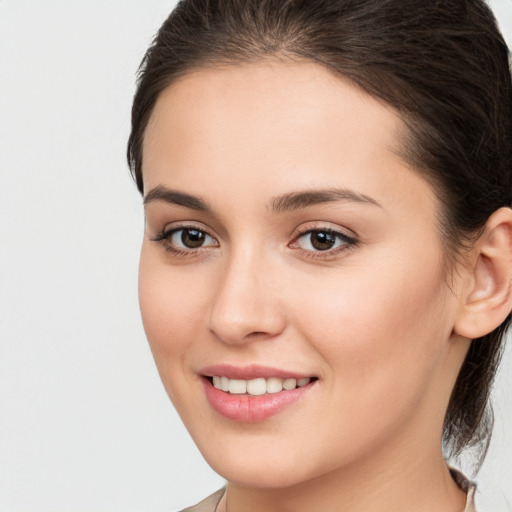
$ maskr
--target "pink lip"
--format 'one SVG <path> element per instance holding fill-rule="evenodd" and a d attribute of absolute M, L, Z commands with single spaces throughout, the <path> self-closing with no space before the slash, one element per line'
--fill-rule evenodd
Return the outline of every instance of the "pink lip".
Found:
<path fill-rule="evenodd" d="M 279 369 L 255 365 L 252 365 L 240 367 L 224 364 L 220 364 L 216 365 L 212 365 L 201 369 L 198 373 L 204 376 L 210 377 L 217 376 L 224 376 L 233 379 L 237 379 L 250 380 L 256 378 L 267 378 L 274 377 L 283 379 L 290 378 L 301 379 L 299 378 L 313 377 L 310 375 L 302 374 Z"/>
<path fill-rule="evenodd" d="M 229 365 L 215 365 L 201 369 L 202 380 L 207 400 L 212 408 L 218 413 L 231 420 L 247 423 L 254 423 L 263 421 L 302 399 L 317 383 L 316 379 L 304 386 L 289 390 L 285 390 L 275 393 L 269 393 L 257 396 L 230 394 L 214 387 L 209 377 L 216 376 L 225 376 L 229 378 L 249 380 L 256 378 L 264 378 L 275 377 L 284 379 L 289 378 L 298 379 L 309 376 L 261 366 L 234 367 Z"/>

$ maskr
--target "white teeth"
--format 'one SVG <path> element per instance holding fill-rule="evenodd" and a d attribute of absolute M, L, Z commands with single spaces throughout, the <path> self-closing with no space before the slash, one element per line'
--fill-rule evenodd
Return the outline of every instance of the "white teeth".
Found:
<path fill-rule="evenodd" d="M 234 379 L 230 379 L 229 384 L 229 392 L 232 394 L 245 394 L 247 391 L 247 381 L 243 380 Z"/>
<path fill-rule="evenodd" d="M 226 392 L 229 391 L 229 385 L 230 379 L 226 377 L 220 377 L 220 388 L 221 390 Z"/>
<path fill-rule="evenodd" d="M 266 392 L 269 393 L 274 393 L 282 391 L 283 387 L 283 380 L 278 378 L 268 378 L 266 381 Z"/>
<path fill-rule="evenodd" d="M 267 390 L 266 387 L 266 380 L 263 378 L 258 378 L 247 381 L 247 393 L 254 396 L 261 395 L 265 394 Z"/>
<path fill-rule="evenodd" d="M 214 387 L 223 391 L 233 394 L 248 394 L 254 396 L 262 395 L 266 393 L 277 393 L 283 390 L 291 390 L 297 387 L 303 387 L 311 382 L 312 378 L 304 378 L 296 379 L 292 378 L 282 379 L 273 377 L 269 378 L 258 378 L 249 380 L 237 379 L 230 379 L 224 376 L 215 376 L 212 378 Z"/>
<path fill-rule="evenodd" d="M 296 389 L 295 388 L 297 384 L 297 383 L 296 379 L 292 378 L 288 378 L 283 381 L 283 388 L 286 390 Z"/>

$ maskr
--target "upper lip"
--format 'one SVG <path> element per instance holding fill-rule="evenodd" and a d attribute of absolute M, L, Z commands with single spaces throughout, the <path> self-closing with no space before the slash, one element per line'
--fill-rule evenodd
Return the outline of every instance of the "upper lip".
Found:
<path fill-rule="evenodd" d="M 314 377 L 310 374 L 306 374 L 275 368 L 257 365 L 237 366 L 226 364 L 217 364 L 204 367 L 198 372 L 202 375 L 207 377 L 222 376 L 232 379 L 236 379 L 249 380 L 257 378 L 269 378 L 274 377 L 283 379 L 292 378 L 298 379 L 303 378 Z"/>

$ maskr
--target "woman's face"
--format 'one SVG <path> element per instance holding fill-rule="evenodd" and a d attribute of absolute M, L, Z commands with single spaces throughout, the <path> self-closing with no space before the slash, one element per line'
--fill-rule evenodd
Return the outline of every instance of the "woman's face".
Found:
<path fill-rule="evenodd" d="M 447 285 L 437 219 L 438 203 L 430 186 L 399 157 L 404 125 L 392 109 L 316 64 L 267 63 L 196 70 L 162 92 L 149 123 L 144 140 L 144 175 L 146 226 L 140 265 L 140 303 L 146 333 L 165 388 L 200 450 L 214 469 L 229 480 L 252 486 L 289 486 L 331 472 L 408 463 L 439 449 L 443 415 L 467 345 L 451 332 L 458 312 L 457 273 Z"/>

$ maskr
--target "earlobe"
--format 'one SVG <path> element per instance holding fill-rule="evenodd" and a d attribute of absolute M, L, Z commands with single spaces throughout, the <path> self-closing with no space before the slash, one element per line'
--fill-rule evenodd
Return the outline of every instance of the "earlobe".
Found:
<path fill-rule="evenodd" d="M 469 277 L 470 284 L 462 297 L 461 307 L 454 328 L 454 332 L 469 339 L 475 339 L 490 333 L 504 321 L 512 308 L 512 210 L 508 208 L 501 208 L 490 217 L 474 249 L 473 264 Z"/>

